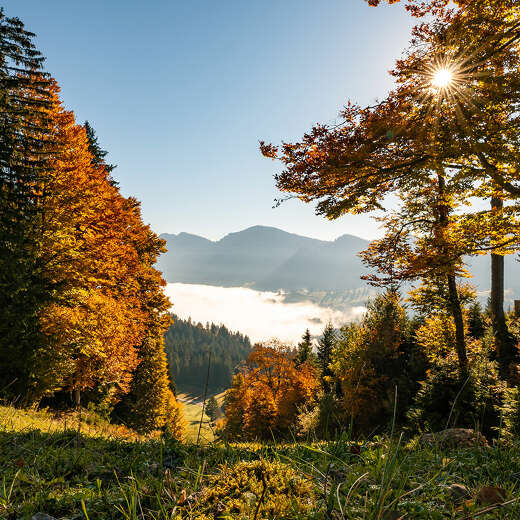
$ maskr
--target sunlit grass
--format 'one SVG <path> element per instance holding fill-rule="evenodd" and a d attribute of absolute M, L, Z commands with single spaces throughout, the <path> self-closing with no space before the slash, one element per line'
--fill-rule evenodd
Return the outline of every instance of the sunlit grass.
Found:
<path fill-rule="evenodd" d="M 186 440 L 190 442 L 196 442 L 197 438 L 202 411 L 202 396 L 193 393 L 181 392 L 176 396 L 183 403 L 183 412 L 186 425 Z M 215 430 L 206 414 L 204 414 L 201 431 L 200 442 L 204 443 L 213 442 L 215 439 Z M 223 404 L 224 392 L 223 392 L 215 396 L 219 405 Z M 210 394 L 208 398 L 212 395 Z"/>
<path fill-rule="evenodd" d="M 520 477 L 520 446 L 448 450 L 421 447 L 415 442 L 404 443 L 396 432 L 392 443 L 388 438 L 373 438 L 368 442 L 352 442 L 347 435 L 333 441 L 225 444 L 219 441 L 198 447 L 166 438 L 126 438 L 117 435 L 110 425 L 84 425 L 84 433 L 78 438 L 75 425 L 46 412 L 16 410 L 10 407 L 0 407 L 0 463 L 2 470 L 0 485 L 0 519 L 30 519 L 38 510 L 60 520 L 68 519 L 207 520 L 222 518 L 218 512 L 228 511 L 228 518 L 239 519 L 269 518 L 362 519 L 381 520 L 406 515 L 405 519 L 457 519 L 483 507 L 473 499 L 464 504 L 455 503 L 449 492 L 449 486 L 455 483 L 465 485 L 473 496 L 484 484 L 505 488 L 509 500 L 517 496 Z M 520 509 L 515 503 L 477 518 L 520 518 Z"/>

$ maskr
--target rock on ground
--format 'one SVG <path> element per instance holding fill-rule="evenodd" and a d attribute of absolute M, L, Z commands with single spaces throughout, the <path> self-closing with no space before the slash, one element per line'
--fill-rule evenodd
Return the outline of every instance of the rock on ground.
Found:
<path fill-rule="evenodd" d="M 422 435 L 419 440 L 419 443 L 423 445 L 437 445 L 445 447 L 464 448 L 468 448 L 477 446 L 484 447 L 489 447 L 487 440 L 482 434 L 471 429 L 457 428 L 451 428 L 435 433 Z"/>

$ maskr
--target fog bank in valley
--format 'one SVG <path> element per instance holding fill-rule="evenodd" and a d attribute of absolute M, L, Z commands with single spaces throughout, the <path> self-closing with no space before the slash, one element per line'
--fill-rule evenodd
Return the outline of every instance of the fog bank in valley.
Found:
<path fill-rule="evenodd" d="M 191 317 L 193 321 L 222 323 L 231 330 L 238 331 L 249 336 L 252 342 L 263 341 L 275 337 L 285 342 L 297 343 L 307 327 L 312 335 L 318 335 L 329 320 L 337 327 L 360 317 L 366 309 L 362 306 L 354 306 L 344 312 L 319 306 L 311 302 L 285 303 L 283 293 L 261 291 L 240 287 L 232 288 L 180 283 L 169 283 L 165 289 L 173 304 L 172 311 L 182 318 Z"/>

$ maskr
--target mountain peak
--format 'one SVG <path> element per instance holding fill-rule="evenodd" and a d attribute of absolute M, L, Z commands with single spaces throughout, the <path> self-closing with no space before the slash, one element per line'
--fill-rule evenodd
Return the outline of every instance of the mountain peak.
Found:
<path fill-rule="evenodd" d="M 366 285 L 360 280 L 362 265 L 356 254 L 366 247 L 366 241 L 345 234 L 336 241 L 324 241 L 292 233 L 270 226 L 255 225 L 241 231 L 230 233 L 215 242 L 187 233 L 163 236 L 167 241 L 168 253 L 160 257 L 158 264 L 168 282 L 196 283 L 223 286 L 249 286 L 264 290 L 315 288 L 321 290 L 358 288 Z"/>

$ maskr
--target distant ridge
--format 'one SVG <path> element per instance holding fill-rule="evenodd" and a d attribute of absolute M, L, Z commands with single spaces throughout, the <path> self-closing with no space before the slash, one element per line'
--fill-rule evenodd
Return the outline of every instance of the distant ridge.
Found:
<path fill-rule="evenodd" d="M 247 286 L 261 290 L 341 290 L 350 290 L 366 286 L 360 278 L 367 271 L 356 254 L 368 245 L 368 241 L 351 235 L 344 235 L 333 241 L 324 241 L 286 232 L 274 227 L 255 226 L 229 234 L 216 241 L 186 233 L 160 235 L 167 243 L 168 253 L 161 257 L 158 264 L 168 282 L 196 283 L 223 286 Z"/>
<path fill-rule="evenodd" d="M 345 234 L 332 241 L 319 240 L 287 232 L 274 227 L 254 226 L 244 230 L 228 234 L 218 241 L 212 241 L 196 235 L 185 233 L 160 235 L 166 240 L 168 252 L 160 258 L 158 265 L 168 282 L 215 285 L 224 287 L 245 286 L 260 290 L 311 291 L 345 292 L 368 287 L 360 277 L 368 272 L 357 254 L 368 246 L 369 241 L 352 235 Z M 468 269 L 474 276 L 466 281 L 477 287 L 483 301 L 489 288 L 489 256 L 481 256 L 468 259 Z M 520 298 L 520 266 L 514 255 L 506 256 L 506 304 L 511 305 L 513 298 Z"/>

